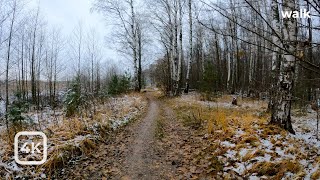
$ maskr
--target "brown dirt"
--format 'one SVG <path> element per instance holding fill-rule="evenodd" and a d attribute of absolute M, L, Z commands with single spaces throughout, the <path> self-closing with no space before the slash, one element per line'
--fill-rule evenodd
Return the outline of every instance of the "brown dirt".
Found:
<path fill-rule="evenodd" d="M 159 150 L 159 144 L 155 135 L 156 123 L 160 114 L 161 101 L 156 100 L 152 95 L 148 93 L 147 97 L 149 101 L 148 109 L 144 118 L 132 123 L 127 126 L 112 133 L 111 137 L 104 143 L 103 142 L 95 152 L 85 159 L 77 161 L 63 169 L 54 176 L 60 179 L 106 179 L 143 180 L 172 179 L 172 168 L 171 161 L 165 160 L 164 155 L 165 151 Z"/>
<path fill-rule="evenodd" d="M 154 136 L 156 125 L 156 121 L 159 115 L 159 102 L 155 101 L 153 97 L 149 96 L 151 100 L 150 101 L 149 109 L 145 118 L 133 129 L 134 135 L 134 140 L 131 146 L 130 151 L 124 163 L 126 165 L 124 170 L 127 175 L 124 176 L 123 179 L 160 179 L 159 174 L 157 167 L 155 163 L 155 155 L 154 151 L 153 146 L 155 142 L 155 134 Z"/>

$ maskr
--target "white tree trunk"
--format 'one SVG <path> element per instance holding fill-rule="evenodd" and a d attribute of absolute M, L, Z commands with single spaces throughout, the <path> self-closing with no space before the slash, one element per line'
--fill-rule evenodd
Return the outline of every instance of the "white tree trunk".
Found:
<path fill-rule="evenodd" d="M 178 86 L 181 80 L 181 70 L 182 66 L 183 50 L 183 41 L 182 37 L 183 39 L 182 30 L 182 5 L 181 0 L 178 0 L 179 8 L 179 26 L 178 24 L 179 30 L 179 46 L 178 55 L 179 53 L 178 60 L 178 65 L 177 70 L 178 72 L 177 74 Z M 180 88 L 179 86 L 178 88 Z"/>
<path fill-rule="evenodd" d="M 276 96 L 275 109 L 274 113 L 272 115 L 271 123 L 277 124 L 292 133 L 294 133 L 291 122 L 291 102 L 293 91 L 294 82 L 295 66 L 295 57 L 291 53 L 294 53 L 296 49 L 297 25 L 296 19 L 292 18 L 285 18 L 283 22 L 284 22 L 284 30 L 283 28 L 284 36 L 284 47 L 289 53 L 286 52 L 283 57 L 285 58 L 281 61 L 280 72 L 278 79 L 277 87 L 277 91 L 278 95 Z M 290 0 L 283 0 L 283 7 L 284 11 L 295 11 L 295 3 Z"/>
<path fill-rule="evenodd" d="M 189 18 L 189 57 L 187 66 L 187 70 L 186 81 L 185 93 L 188 93 L 189 91 L 189 85 L 190 73 L 192 61 L 193 55 L 193 31 L 192 14 L 192 0 L 189 0 L 188 2 Z"/>
<path fill-rule="evenodd" d="M 179 76 L 180 78 L 179 69 L 179 59 L 178 40 L 178 25 L 179 22 L 178 17 L 179 10 L 178 8 L 179 0 L 175 0 L 174 2 L 174 6 L 173 13 L 174 13 L 173 22 L 172 29 L 173 27 L 173 39 L 172 43 L 173 48 L 172 53 L 172 72 L 173 80 L 172 78 L 173 88 L 173 94 L 175 97 L 178 93 L 179 87 Z"/>
<path fill-rule="evenodd" d="M 277 66 L 279 60 L 278 55 L 279 51 L 279 47 L 275 46 L 276 45 L 280 46 L 281 43 L 279 38 L 281 33 L 280 28 L 280 20 L 279 13 L 280 15 L 278 0 L 272 0 L 271 5 L 271 9 L 273 14 L 272 25 L 273 28 L 275 32 L 273 32 L 272 41 L 275 45 L 273 46 L 272 59 L 272 70 L 273 72 L 277 70 L 278 69 Z M 276 33 L 278 34 L 275 34 Z"/>
<path fill-rule="evenodd" d="M 231 74 L 231 58 L 230 51 L 227 39 L 227 37 L 224 37 L 224 42 L 225 46 L 226 50 L 225 48 L 227 59 L 227 90 L 230 90 L 230 86 Z"/>
<path fill-rule="evenodd" d="M 133 0 L 130 0 L 131 18 L 131 34 L 132 40 L 131 38 L 132 44 L 133 57 L 134 69 L 134 82 L 135 90 L 139 90 L 138 72 L 137 49 L 137 41 L 136 24 L 135 13 L 134 8 L 134 4 Z"/>

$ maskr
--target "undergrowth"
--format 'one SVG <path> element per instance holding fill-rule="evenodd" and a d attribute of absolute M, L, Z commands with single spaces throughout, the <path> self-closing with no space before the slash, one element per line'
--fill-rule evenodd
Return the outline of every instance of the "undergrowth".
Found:
<path fill-rule="evenodd" d="M 230 107 L 209 106 L 199 103 L 186 103 L 177 98 L 169 102 L 170 106 L 176 111 L 177 117 L 182 122 L 184 126 L 188 127 L 203 134 L 204 139 L 203 144 L 199 145 L 202 151 L 193 155 L 198 163 L 202 162 L 209 161 L 209 165 L 200 165 L 205 168 L 207 173 L 214 176 L 223 175 L 226 171 L 228 175 L 223 177 L 232 177 L 234 178 L 253 175 L 260 176 L 264 175 L 273 179 L 280 179 L 285 177 L 286 173 L 292 173 L 296 179 L 305 177 L 306 173 L 303 167 L 297 160 L 286 158 L 276 152 L 276 149 L 282 150 L 285 155 L 294 155 L 299 159 L 305 159 L 298 145 L 290 139 L 284 139 L 289 134 L 278 126 L 268 125 L 269 114 L 262 108 L 260 112 L 256 109 L 252 109 L 245 107 L 230 108 Z M 239 174 L 233 171 L 223 169 L 227 166 L 234 166 L 240 162 L 244 164 L 245 169 L 244 174 Z M 311 174 L 311 179 L 316 179 L 320 177 L 320 171 L 318 170 Z M 265 148 L 264 140 L 266 140 L 274 147 L 269 147 L 268 152 Z M 231 102 L 229 97 L 221 96 L 220 101 Z M 234 158 L 227 158 L 225 154 L 235 152 Z M 260 161 L 267 155 L 271 157 L 271 161 Z M 288 145 L 283 144 L 283 142 L 288 141 Z M 245 153 L 241 152 L 244 150 L 248 151 Z M 227 146 L 226 144 L 221 142 L 227 142 Z M 234 176 L 230 176 L 231 172 Z"/>
<path fill-rule="evenodd" d="M 132 100 L 122 106 L 117 103 L 119 100 L 112 98 L 102 101 L 87 109 L 81 113 L 76 113 L 70 117 L 66 116 L 67 114 L 62 115 L 61 120 L 57 123 L 52 123 L 44 129 L 41 128 L 40 124 L 24 124 L 24 126 L 11 126 L 8 131 L 9 135 L 3 132 L 0 136 L 2 143 L 3 141 L 2 148 L 4 150 L 1 159 L 4 163 L 9 162 L 13 155 L 13 147 L 14 137 L 17 132 L 24 131 L 42 131 L 48 136 L 48 159 L 46 163 L 41 166 L 35 167 L 30 167 L 35 174 L 34 174 L 29 177 L 39 177 L 44 171 L 49 177 L 52 175 L 56 177 L 54 172 L 63 167 L 75 159 L 81 159 L 91 155 L 98 147 L 100 142 L 106 142 L 110 135 L 115 130 L 111 126 L 111 121 L 113 120 L 122 118 L 131 112 L 130 108 L 131 108 L 140 113 L 134 113 L 129 122 L 133 121 L 141 116 L 145 113 L 146 107 L 145 98 L 136 93 L 132 93 L 125 96 L 133 96 Z M 121 97 L 120 101 L 124 101 L 127 97 Z M 28 173 L 32 171 L 24 171 L 21 173 Z"/>

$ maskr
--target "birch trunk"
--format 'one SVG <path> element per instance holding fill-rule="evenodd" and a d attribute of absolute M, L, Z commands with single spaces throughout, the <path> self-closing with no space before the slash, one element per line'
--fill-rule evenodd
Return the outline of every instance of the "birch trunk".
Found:
<path fill-rule="evenodd" d="M 187 68 L 186 83 L 185 93 L 188 93 L 189 91 L 189 85 L 190 73 L 192 61 L 193 55 L 193 41 L 192 41 L 193 39 L 192 34 L 193 36 L 193 31 L 192 27 L 193 29 L 192 16 L 192 0 L 189 0 L 188 2 L 189 18 L 189 56 Z"/>
<path fill-rule="evenodd" d="M 138 79 L 138 86 L 139 92 L 142 88 L 142 31 L 140 27 L 140 25 L 138 22 L 137 27 L 137 33 L 138 49 L 138 75 L 137 73 Z"/>
<path fill-rule="evenodd" d="M 225 47 L 227 62 L 227 89 L 229 92 L 230 88 L 231 72 L 231 57 L 228 43 L 227 38 L 225 35 L 224 40 Z"/>
<path fill-rule="evenodd" d="M 175 97 L 178 93 L 179 85 L 179 72 L 178 68 L 179 64 L 178 53 L 178 5 L 177 0 L 175 0 L 174 3 L 174 20 L 172 28 L 173 28 L 173 43 L 172 58 L 172 63 L 173 69 L 172 67 L 173 73 L 172 71 L 173 77 L 173 94 Z"/>
<path fill-rule="evenodd" d="M 280 73 L 278 77 L 277 88 L 277 94 L 275 103 L 274 108 L 274 112 L 271 118 L 271 123 L 276 124 L 294 134 L 295 133 L 292 127 L 291 120 L 291 100 L 293 92 L 294 81 L 295 67 L 295 58 L 292 54 L 296 49 L 297 28 L 297 24 L 296 19 L 292 18 L 286 18 L 282 21 L 284 22 L 284 26 L 283 30 L 284 34 L 284 38 L 283 40 L 285 49 L 291 53 L 285 53 L 281 62 L 280 69 Z M 295 11 L 295 3 L 290 0 L 283 0 L 283 7 L 284 11 Z"/>
<path fill-rule="evenodd" d="M 140 91 L 139 86 L 138 72 L 138 68 L 137 49 L 137 37 L 135 24 L 136 24 L 134 8 L 133 0 L 130 0 L 131 18 L 131 28 L 132 46 L 133 55 L 134 69 L 134 79 L 135 89 L 136 91 Z"/>
<path fill-rule="evenodd" d="M 183 40 L 182 27 L 183 29 L 182 24 L 182 4 L 181 0 L 178 0 L 179 8 L 179 26 L 178 24 L 179 30 L 179 46 L 178 55 L 179 53 L 178 60 L 178 65 L 177 69 L 178 73 L 177 72 L 178 88 L 178 93 L 177 91 L 178 95 L 180 93 L 179 88 L 180 90 L 181 74 L 182 63 L 183 53 Z"/>
<path fill-rule="evenodd" d="M 280 48 L 275 45 L 281 46 L 281 43 L 279 38 L 281 33 L 280 28 L 281 28 L 280 23 L 280 16 L 279 5 L 278 0 L 272 0 L 271 5 L 271 9 L 273 17 L 272 20 L 272 28 L 274 29 L 272 37 L 273 48 L 272 57 L 272 65 L 271 70 L 272 80 L 273 84 L 271 88 L 270 95 L 271 98 L 269 103 L 268 108 L 271 112 L 272 116 L 274 116 L 275 111 L 274 104 L 275 106 L 276 94 L 276 86 L 278 74 L 280 69 L 280 65 L 281 55 L 279 55 L 280 51 L 279 52 Z"/>

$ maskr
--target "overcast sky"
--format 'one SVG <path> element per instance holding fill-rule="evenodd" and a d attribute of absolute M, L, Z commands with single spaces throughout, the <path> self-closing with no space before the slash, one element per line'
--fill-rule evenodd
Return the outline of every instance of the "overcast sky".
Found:
<path fill-rule="evenodd" d="M 80 21 L 83 24 L 84 28 L 90 30 L 88 29 L 94 28 L 101 40 L 103 47 L 103 61 L 109 63 L 112 59 L 114 63 L 121 58 L 118 54 L 115 49 L 108 48 L 104 41 L 105 37 L 111 33 L 109 33 L 111 26 L 107 26 L 105 18 L 100 14 L 96 12 L 91 12 L 90 9 L 92 5 L 93 0 L 40 0 L 40 9 L 41 13 L 49 26 L 60 27 L 63 35 L 67 38 L 71 35 L 72 32 L 78 25 Z M 30 6 L 37 7 L 38 0 L 31 0 Z"/>

